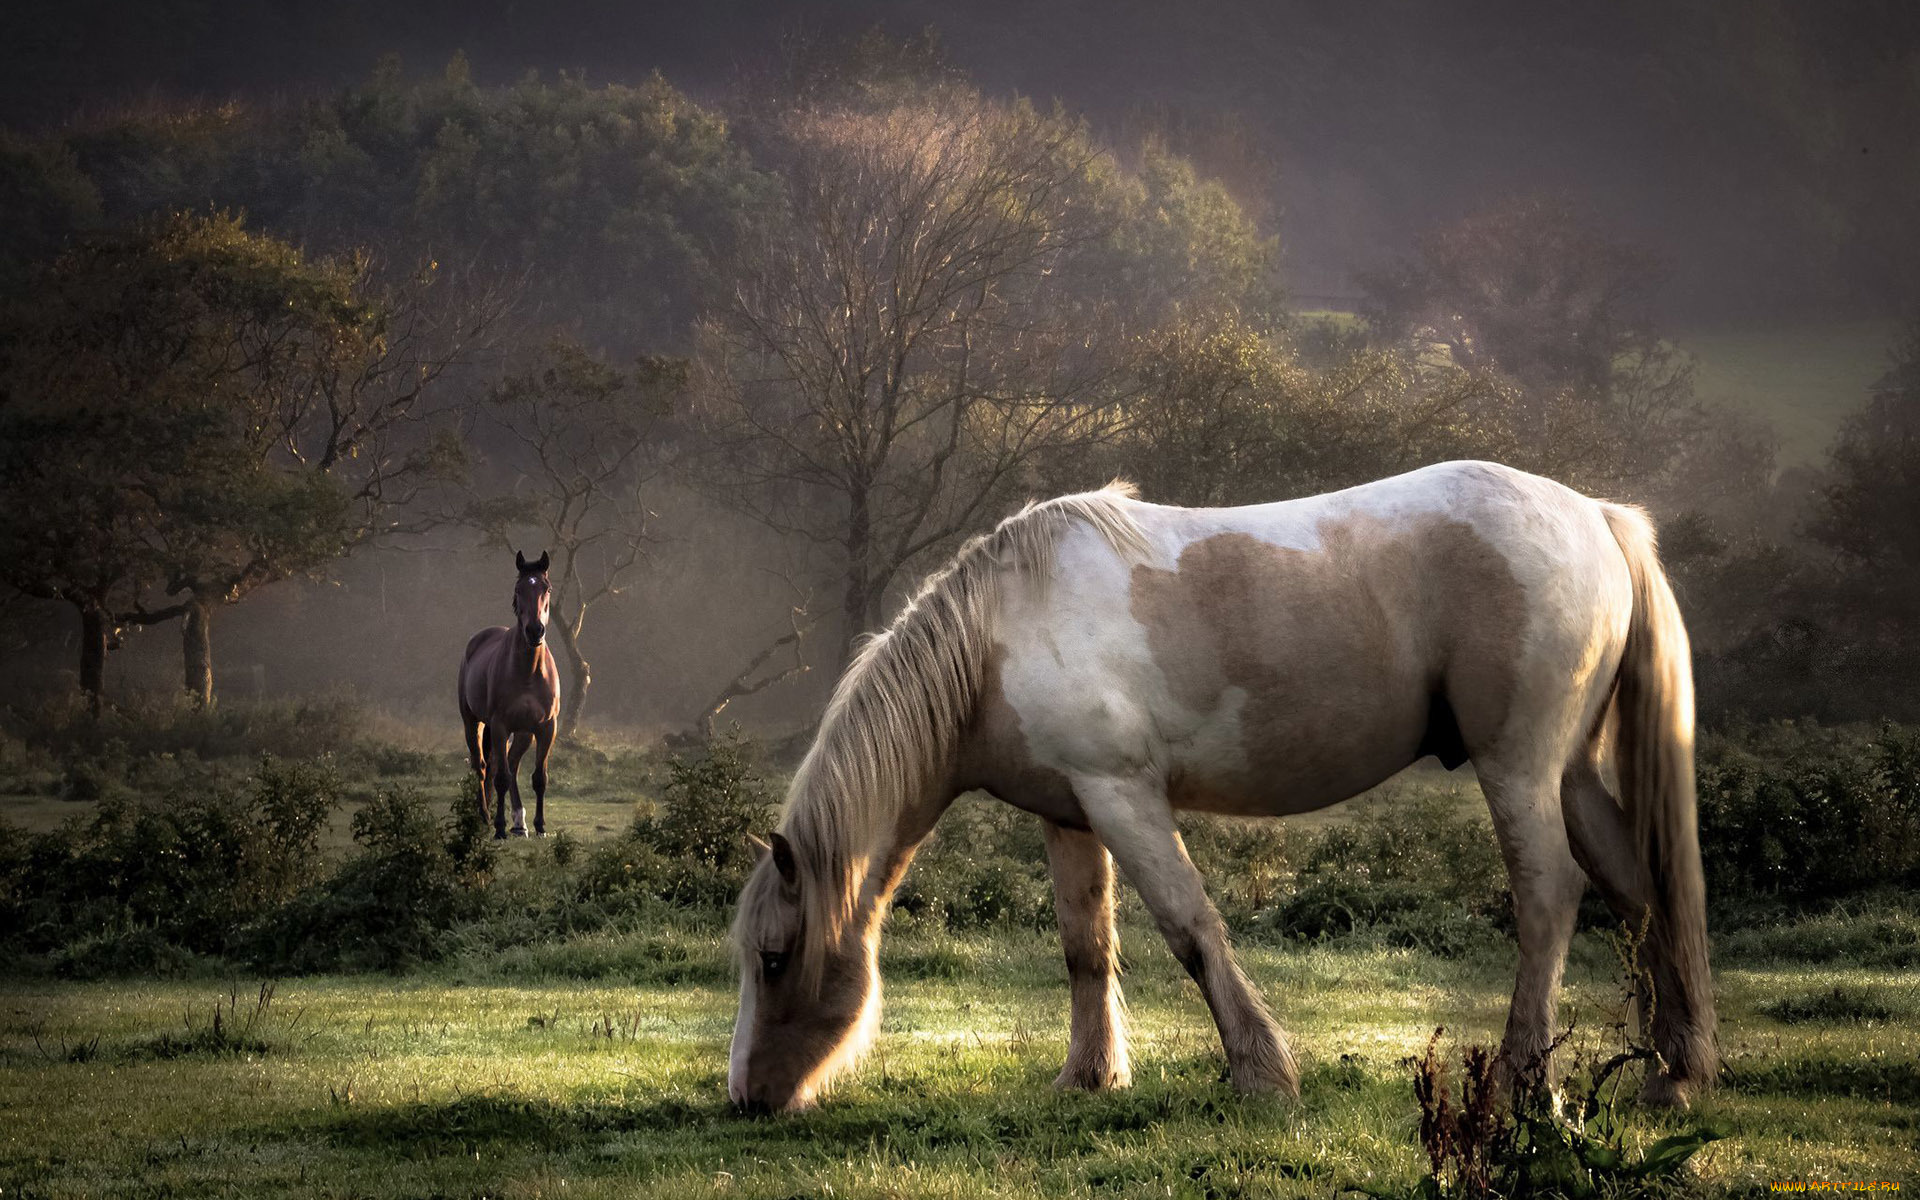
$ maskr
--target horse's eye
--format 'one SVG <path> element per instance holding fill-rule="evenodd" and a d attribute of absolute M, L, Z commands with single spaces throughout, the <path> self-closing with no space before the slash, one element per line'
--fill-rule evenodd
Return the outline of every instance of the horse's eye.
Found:
<path fill-rule="evenodd" d="M 764 976 L 769 981 L 777 981 L 783 974 L 788 964 L 788 955 L 784 952 L 762 951 L 761 958 Z"/>

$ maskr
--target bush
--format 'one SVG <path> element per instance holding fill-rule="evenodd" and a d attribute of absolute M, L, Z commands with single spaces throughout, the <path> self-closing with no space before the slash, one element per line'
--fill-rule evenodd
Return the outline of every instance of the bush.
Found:
<path fill-rule="evenodd" d="M 1700 836 L 1710 898 L 1720 908 L 1761 897 L 1820 900 L 1851 895 L 1883 885 L 1920 886 L 1920 730 L 1886 726 L 1870 734 L 1829 730 L 1810 724 L 1783 723 L 1734 735 L 1703 739 L 1699 759 Z"/>
<path fill-rule="evenodd" d="M 320 885 L 304 890 L 249 931 L 237 949 L 240 957 L 256 970 L 273 974 L 350 970 L 393 970 L 442 956 L 448 932 L 459 921 L 476 916 L 484 902 L 484 888 L 493 864 L 493 843 L 462 782 L 444 818 L 412 787 L 380 790 L 353 818 L 353 837 L 360 851 Z"/>
<path fill-rule="evenodd" d="M 1450 790 L 1412 795 L 1392 794 L 1362 803 L 1351 823 L 1327 829 L 1308 849 L 1291 893 L 1255 925 L 1288 938 L 1315 940 L 1363 936 L 1452 958 L 1496 939 L 1511 920 L 1503 864 L 1487 824 L 1464 815 L 1460 792 Z"/>
<path fill-rule="evenodd" d="M 677 756 L 669 762 L 663 799 L 657 811 L 639 817 L 624 835 L 591 855 L 582 879 L 583 894 L 593 898 L 636 892 L 695 908 L 720 908 L 732 904 L 754 864 L 747 835 L 772 828 L 775 810 L 767 781 L 753 764 L 751 746 L 736 734 L 710 741 L 703 754 Z"/>
<path fill-rule="evenodd" d="M 364 707 L 349 693 L 338 693 L 267 700 L 225 699 L 215 706 L 199 707 L 181 693 L 143 694 L 118 702 L 98 717 L 93 716 L 78 695 L 20 710 L 0 711 L 0 728 L 63 761 L 75 762 L 187 753 L 202 759 L 272 755 L 283 758 L 303 758 L 348 751 L 364 739 L 367 723 Z"/>
<path fill-rule="evenodd" d="M 266 913 L 313 880 L 317 872 L 319 835 L 336 801 L 340 785 L 329 763 L 289 763 L 264 756 L 250 781 L 242 790 L 212 789 L 177 794 L 160 804 L 142 804 L 122 795 L 107 797 L 90 819 L 34 839 L 10 832 L 0 843 L 0 906 L 6 917 L 6 932 L 20 949 L 42 953 L 94 939 L 92 950 L 75 945 L 69 961 L 106 964 L 142 941 L 134 932 L 143 931 L 177 948 L 198 953 L 221 953 L 242 925 Z M 131 962 L 153 957 L 141 950 Z"/>
<path fill-rule="evenodd" d="M 956 930 L 1002 926 L 1041 927 L 1054 921 L 1053 899 L 1040 823 L 998 801 L 963 801 L 952 807 L 921 851 L 894 899 L 894 910 Z"/>

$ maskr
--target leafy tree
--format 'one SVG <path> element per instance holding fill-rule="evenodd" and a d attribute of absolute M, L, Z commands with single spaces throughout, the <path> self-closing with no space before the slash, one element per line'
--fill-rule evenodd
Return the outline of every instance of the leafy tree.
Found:
<path fill-rule="evenodd" d="M 1516 457 L 1506 417 L 1512 394 L 1495 380 L 1391 349 L 1356 348 L 1320 369 L 1307 367 L 1289 344 L 1236 319 L 1177 322 L 1138 341 L 1132 366 L 1137 381 L 1116 434 L 1092 461 L 1092 475 L 1119 474 L 1135 481 L 1154 501 L 1196 506 L 1256 503 L 1339 488 L 1455 456 Z"/>
<path fill-rule="evenodd" d="M 521 323 L 538 329 L 564 325 L 591 345 L 626 353 L 687 340 L 699 305 L 713 297 L 713 264 L 774 197 L 769 181 L 751 166 L 720 115 L 697 104 L 656 75 L 637 86 L 590 86 L 580 75 L 528 76 L 505 88 L 475 85 L 464 57 L 456 56 L 440 74 L 410 80 L 390 57 L 360 84 L 303 104 L 169 108 L 149 106 L 78 124 L 54 137 L 52 152 L 69 153 L 98 192 L 108 220 L 126 220 L 210 203 L 246 212 L 252 225 L 315 251 L 346 255 L 371 245 L 385 262 L 403 267 L 437 258 L 445 275 L 515 281 Z"/>
<path fill-rule="evenodd" d="M 69 236 L 99 220 L 100 198 L 91 181 L 83 174 L 74 155 L 63 146 L 0 130 L 0 211 L 9 215 L 4 230 L 0 232 L 0 291 L 11 291 L 25 283 L 32 265 L 55 255 Z"/>
<path fill-rule="evenodd" d="M 1658 336 L 1649 308 L 1660 274 L 1649 256 L 1594 229 L 1571 204 L 1554 198 L 1528 197 L 1501 204 L 1421 238 L 1412 254 L 1362 278 L 1369 321 L 1391 339 L 1436 345 L 1463 371 L 1500 374 L 1518 385 L 1522 402 L 1515 410 L 1516 432 L 1555 474 L 1599 480 L 1643 476 L 1657 469 L 1691 423 L 1692 365 Z"/>
<path fill-rule="evenodd" d="M 51 263 L 36 282 L 32 301 L 9 312 L 3 419 L 11 426 L 5 490 L 18 496 L 62 482 L 64 500 L 25 498 L 25 509 L 5 514 L 6 541 L 38 550 L 38 555 L 8 557 L 16 586 L 77 604 L 86 633 L 81 686 L 99 696 L 102 625 L 184 617 L 185 686 L 203 703 L 212 699 L 210 626 L 214 609 L 272 581 L 314 571 L 390 527 L 393 513 L 445 456 L 444 446 L 408 437 L 435 385 L 466 349 L 464 336 L 447 336 L 418 302 L 374 293 L 364 260 L 309 260 L 292 246 L 248 231 L 233 217 L 180 215 L 77 246 Z"/>
<path fill-rule="evenodd" d="M 740 110 L 740 138 L 783 185 L 784 211 L 732 258 L 733 294 L 706 325 L 696 371 L 702 434 L 715 449 L 703 477 L 704 490 L 819 553 L 833 582 L 842 657 L 857 636 L 879 623 L 890 587 L 913 561 L 978 528 L 1062 457 L 1074 458 L 1111 432 L 1128 379 L 1120 351 L 1132 330 L 1199 313 L 1270 316 L 1273 246 L 1219 186 L 1155 144 L 1142 151 L 1140 171 L 1130 172 L 1067 115 L 983 98 L 946 60 L 930 35 L 900 43 L 874 33 L 850 42 L 798 43 L 773 81 Z M 819 614 L 803 612 L 768 652 L 797 643 Z"/>
<path fill-rule="evenodd" d="M 1920 324 L 1912 324 L 1894 350 L 1892 368 L 1875 384 L 1868 402 L 1845 421 L 1829 453 L 1831 481 L 1824 490 L 1824 508 L 1815 521 L 1811 532 L 1852 562 L 1880 573 L 1890 594 L 1901 593 L 1910 604 L 1915 600 L 1914 582 L 1920 579 L 1920 523 L 1913 518 L 1920 510 Z"/>
<path fill-rule="evenodd" d="M 552 551 L 552 626 L 571 671 L 560 723 L 561 737 L 573 737 L 593 678 L 582 645 L 590 610 L 626 589 L 643 563 L 649 537 L 648 491 L 665 471 L 672 403 L 687 383 L 685 362 L 647 356 L 628 369 L 616 368 L 565 338 L 555 340 L 492 391 L 484 416 L 506 443 L 506 475 L 497 492 L 471 503 L 459 516 L 504 549 L 516 547 L 515 533 L 532 530 L 535 544 Z"/>

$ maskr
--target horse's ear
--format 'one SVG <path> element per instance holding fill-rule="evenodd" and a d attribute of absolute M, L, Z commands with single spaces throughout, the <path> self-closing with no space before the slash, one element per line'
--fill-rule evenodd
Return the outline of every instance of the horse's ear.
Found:
<path fill-rule="evenodd" d="M 532 566 L 532 570 L 538 574 L 544 574 L 548 572 L 550 564 L 550 552 L 543 550 L 543 554 L 538 562 Z"/>
<path fill-rule="evenodd" d="M 771 835 L 771 851 L 774 863 L 782 878 L 787 884 L 793 884 L 797 877 L 797 863 L 791 843 L 783 834 L 776 832 Z"/>
<path fill-rule="evenodd" d="M 529 565 L 521 552 L 516 551 L 516 569 L 518 573 L 525 574 L 530 570 Z"/>
<path fill-rule="evenodd" d="M 744 840 L 753 857 L 756 864 L 770 852 L 771 848 L 768 842 L 749 832 L 744 835 Z"/>

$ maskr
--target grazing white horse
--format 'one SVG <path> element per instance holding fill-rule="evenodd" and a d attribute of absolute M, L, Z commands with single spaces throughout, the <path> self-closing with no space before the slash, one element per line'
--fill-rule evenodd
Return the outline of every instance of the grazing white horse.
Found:
<path fill-rule="evenodd" d="M 743 975 L 728 1090 L 741 1106 L 803 1108 L 867 1046 L 879 1019 L 878 939 L 884 912 L 916 849 L 957 794 L 976 788 L 1043 817 L 1072 996 L 1070 1047 L 1059 1085 L 1099 1089 L 1129 1082 L 1114 925 L 1112 863 L 1117 861 L 1209 1004 L 1237 1087 L 1297 1093 L 1297 1070 L 1286 1041 L 1239 965 L 1174 824 L 1175 810 L 1270 816 L 1319 809 L 1368 789 L 1424 755 L 1475 764 L 1510 876 L 1521 956 L 1504 1042 L 1508 1064 L 1545 1069 L 1560 978 L 1581 892 L 1591 879 L 1622 919 L 1650 930 L 1645 952 L 1656 998 L 1650 1030 L 1665 1063 L 1647 1082 L 1649 1099 L 1676 1104 L 1712 1082 L 1716 1056 L 1693 782 L 1693 704 L 1687 639 L 1644 514 L 1499 465 L 1460 461 L 1305 500 L 1229 509 L 1185 509 L 1140 503 L 1125 486 L 1033 505 L 965 546 L 845 671 L 793 786 L 782 818 L 741 896 L 734 935 Z M 1601 772 L 1610 740 L 1624 805 L 1609 793 Z"/>

